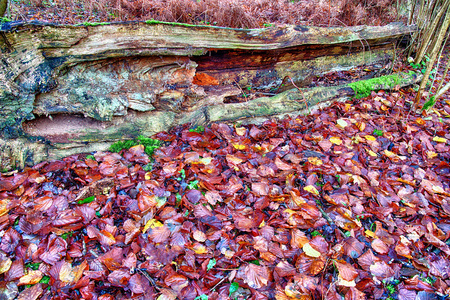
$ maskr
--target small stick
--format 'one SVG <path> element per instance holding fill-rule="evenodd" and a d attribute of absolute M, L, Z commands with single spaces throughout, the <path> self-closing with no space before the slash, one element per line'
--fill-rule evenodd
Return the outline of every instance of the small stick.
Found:
<path fill-rule="evenodd" d="M 305 102 L 306 106 L 307 109 L 310 114 L 311 112 L 309 108 L 308 103 L 305 96 L 304 95 L 303 91 L 295 84 L 292 78 L 288 75 L 284 77 L 281 83 L 276 92 L 277 94 L 279 90 L 284 83 L 287 77 L 288 78 L 289 78 L 294 87 L 298 89 L 302 95 L 303 99 L 300 100 L 303 100 Z"/>

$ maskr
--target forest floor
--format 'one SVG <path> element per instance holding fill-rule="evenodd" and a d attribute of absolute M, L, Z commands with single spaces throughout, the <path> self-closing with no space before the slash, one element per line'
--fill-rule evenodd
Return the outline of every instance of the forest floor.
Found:
<path fill-rule="evenodd" d="M 429 111 L 413 110 L 415 90 L 411 87 L 390 92 L 379 91 L 366 98 L 337 103 L 306 116 L 268 121 L 260 125 L 214 124 L 207 128 L 183 126 L 152 136 L 161 144 L 150 157 L 142 144 L 118 151 L 75 155 L 56 161 L 49 161 L 21 170 L 0 175 L 0 299 L 199 299 L 374 299 L 449 299 L 450 290 L 450 93 L 445 94 Z M 450 53 L 447 48 L 435 76 L 441 78 Z M 338 80 L 341 74 L 336 74 L 322 80 Z"/>
<path fill-rule="evenodd" d="M 337 103 L 306 116 L 267 121 L 261 125 L 214 124 L 209 128 L 190 129 L 188 125 L 154 135 L 162 144 L 150 158 L 141 144 L 114 154 L 110 152 L 74 155 L 58 161 L 43 162 L 31 168 L 2 175 L 0 179 L 0 296 L 5 299 L 66 299 L 250 299 L 447 299 L 450 292 L 450 98 L 448 93 L 426 112 L 412 109 L 415 91 L 410 88 L 389 92 L 379 91 L 366 98 Z M 441 67 L 435 77 L 443 76 Z M 449 59 L 447 50 L 442 59 Z"/>

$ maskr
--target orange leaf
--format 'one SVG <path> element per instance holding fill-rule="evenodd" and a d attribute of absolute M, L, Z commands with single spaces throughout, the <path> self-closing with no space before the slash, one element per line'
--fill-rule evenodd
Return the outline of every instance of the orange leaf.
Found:
<path fill-rule="evenodd" d="M 30 284 L 32 285 L 37 283 L 42 279 L 43 275 L 43 274 L 41 271 L 37 270 L 30 270 L 27 274 L 23 276 L 19 279 L 19 283 L 16 285 L 26 285 Z"/>

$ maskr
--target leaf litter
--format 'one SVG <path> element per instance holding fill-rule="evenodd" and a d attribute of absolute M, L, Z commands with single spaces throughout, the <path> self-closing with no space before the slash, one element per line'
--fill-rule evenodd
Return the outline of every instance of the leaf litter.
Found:
<path fill-rule="evenodd" d="M 150 158 L 142 145 L 135 145 L 118 153 L 100 152 L 93 155 L 74 155 L 61 160 L 44 162 L 0 177 L 0 294 L 3 299 L 257 299 L 446 299 L 450 293 L 450 163 L 449 102 L 442 101 L 426 114 L 409 111 L 415 95 L 412 90 L 400 90 L 389 94 L 381 91 L 361 100 L 333 104 L 308 116 L 267 121 L 260 125 L 239 125 L 213 124 L 202 132 L 189 131 L 188 125 L 154 135 L 162 144 Z"/>

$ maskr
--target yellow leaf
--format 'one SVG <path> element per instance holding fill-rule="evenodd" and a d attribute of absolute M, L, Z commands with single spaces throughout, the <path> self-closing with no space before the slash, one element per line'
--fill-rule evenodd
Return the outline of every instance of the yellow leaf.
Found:
<path fill-rule="evenodd" d="M 376 141 L 376 138 L 375 137 L 370 135 L 366 135 L 365 138 L 367 141 Z"/>
<path fill-rule="evenodd" d="M 314 157 L 308 157 L 308 161 L 312 164 L 316 166 L 321 166 L 323 164 L 322 160 L 318 159 L 320 158 Z"/>
<path fill-rule="evenodd" d="M 369 230 L 365 230 L 366 237 L 367 236 L 372 238 L 376 238 L 376 235 L 373 231 Z"/>
<path fill-rule="evenodd" d="M 317 258 L 321 256 L 321 253 L 313 248 L 311 246 L 309 243 L 307 243 L 303 245 L 303 248 L 302 248 L 306 255 L 312 257 Z"/>
<path fill-rule="evenodd" d="M 10 201 L 9 199 L 3 199 L 5 200 L 0 200 L 0 216 L 6 215 L 9 212 L 8 205 Z"/>
<path fill-rule="evenodd" d="M 439 137 L 433 137 L 433 141 L 442 143 L 446 143 L 447 140 L 445 138 Z"/>
<path fill-rule="evenodd" d="M 240 150 L 244 150 L 248 147 L 246 145 L 238 144 L 232 144 L 235 149 Z"/>
<path fill-rule="evenodd" d="M 396 157 L 396 154 L 388 150 L 384 150 L 384 154 L 388 157 L 390 158 L 395 157 Z"/>
<path fill-rule="evenodd" d="M 10 268 L 12 264 L 12 260 L 9 258 L 7 258 L 0 261 L 0 274 L 7 272 Z"/>
<path fill-rule="evenodd" d="M 294 211 L 290 209 L 285 209 L 283 212 L 288 214 L 291 215 L 295 214 L 295 211 Z"/>
<path fill-rule="evenodd" d="M 358 123 L 357 126 L 360 131 L 364 131 L 366 126 L 364 122 L 360 123 Z"/>
<path fill-rule="evenodd" d="M 144 179 L 145 177 L 145 180 L 150 180 L 151 178 L 151 172 L 146 172 L 145 175 Z"/>
<path fill-rule="evenodd" d="M 348 103 L 345 103 L 345 111 L 347 112 L 352 108 L 352 104 Z"/>
<path fill-rule="evenodd" d="M 377 157 L 377 154 L 371 150 L 368 150 L 368 152 L 369 156 L 376 157 Z"/>
<path fill-rule="evenodd" d="M 342 144 L 342 140 L 338 137 L 331 137 L 330 140 L 330 142 L 337 145 L 341 145 Z"/>
<path fill-rule="evenodd" d="M 196 254 L 204 254 L 208 253 L 207 248 L 203 245 L 199 243 L 195 243 L 193 249 Z"/>
<path fill-rule="evenodd" d="M 426 152 L 428 159 L 431 159 L 437 157 L 438 155 L 436 152 L 432 151 L 428 151 Z"/>
<path fill-rule="evenodd" d="M 265 226 L 265 223 L 264 218 L 258 227 L 261 228 Z"/>
<path fill-rule="evenodd" d="M 315 195 L 319 195 L 319 193 L 317 189 L 313 186 L 312 185 L 308 185 L 309 186 L 305 186 L 303 189 L 308 192 L 309 192 Z"/>
<path fill-rule="evenodd" d="M 164 225 L 161 222 L 155 219 L 151 219 L 149 220 L 148 220 L 142 231 L 144 233 L 150 228 L 152 229 L 157 227 L 161 227 Z"/>

